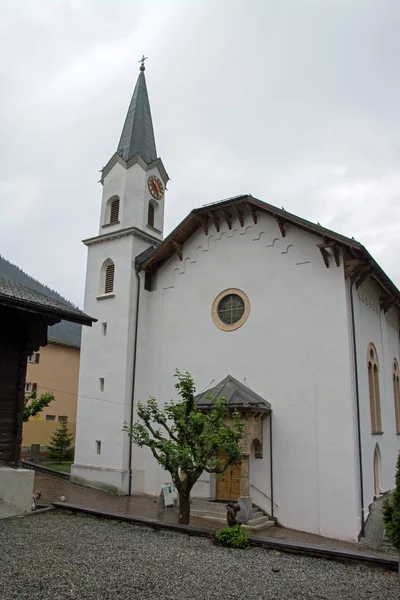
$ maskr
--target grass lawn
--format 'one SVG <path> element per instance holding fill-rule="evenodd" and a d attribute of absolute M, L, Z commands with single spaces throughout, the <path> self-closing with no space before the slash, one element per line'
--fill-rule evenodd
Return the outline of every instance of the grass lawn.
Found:
<path fill-rule="evenodd" d="M 72 462 L 67 462 L 59 463 L 49 460 L 44 459 L 46 460 L 41 460 L 39 464 L 42 466 L 52 469 L 60 471 L 69 473 L 71 468 Z"/>

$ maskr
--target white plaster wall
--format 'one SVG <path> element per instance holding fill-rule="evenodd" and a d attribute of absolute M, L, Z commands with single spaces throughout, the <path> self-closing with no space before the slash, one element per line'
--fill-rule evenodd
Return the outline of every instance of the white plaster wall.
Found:
<path fill-rule="evenodd" d="M 373 464 L 375 445 L 379 444 L 381 456 L 381 490 L 386 491 L 394 487 L 395 468 L 398 453 L 400 449 L 400 436 L 396 434 L 394 401 L 392 377 L 392 363 L 395 356 L 399 362 L 399 314 L 396 308 L 391 309 L 385 314 L 379 308 L 380 296 L 380 291 L 376 283 L 368 280 L 360 286 L 359 290 L 353 289 L 359 386 L 361 434 L 364 493 L 364 511 L 367 516 L 374 494 L 374 483 Z M 368 381 L 367 358 L 367 348 L 370 341 L 376 346 L 379 362 L 380 393 L 383 435 L 371 434 L 371 426 Z"/>
<path fill-rule="evenodd" d="M 27 512 L 31 512 L 32 499 L 34 483 L 34 471 L 26 469 L 15 469 L 8 467 L 0 467 L 0 501 L 3 501 L 21 511 Z"/>
<path fill-rule="evenodd" d="M 163 402 L 175 397 L 173 373 L 176 367 L 191 371 L 199 392 L 231 374 L 272 403 L 274 430 L 274 486 L 277 518 L 286 526 L 343 539 L 355 539 L 359 530 L 357 519 L 356 460 L 354 446 L 350 355 L 348 339 L 346 294 L 342 265 L 339 269 L 333 264 L 327 269 L 316 246 L 320 239 L 293 226 L 286 225 L 287 237 L 281 238 L 276 221 L 260 214 L 257 226 L 248 215 L 243 228 L 235 221 L 232 232 L 223 223 L 219 234 L 212 227 L 207 237 L 201 229 L 184 244 L 182 261 L 175 255 L 158 271 L 155 291 L 148 293 L 149 305 L 140 313 L 138 371 L 135 398 L 145 400 L 150 393 Z M 216 327 L 211 318 L 211 305 L 218 292 L 231 287 L 241 288 L 249 297 L 251 305 L 249 318 L 241 328 L 233 332 L 224 332 Z M 165 477 L 147 451 L 133 448 L 134 468 L 146 471 L 144 489 L 146 493 L 157 494 Z M 257 474 L 258 487 L 269 485 L 267 475 Z"/>
<path fill-rule="evenodd" d="M 254 445 L 252 448 L 249 464 L 250 494 L 255 504 L 266 511 L 270 515 L 276 512 L 275 505 L 272 512 L 271 501 L 272 503 L 270 464 L 270 427 L 269 418 L 265 418 L 263 424 L 263 459 L 255 458 Z"/>

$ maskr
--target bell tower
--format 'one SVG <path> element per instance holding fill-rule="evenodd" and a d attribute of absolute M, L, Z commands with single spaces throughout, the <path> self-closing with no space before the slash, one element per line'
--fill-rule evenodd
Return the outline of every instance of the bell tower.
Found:
<path fill-rule="evenodd" d="M 116 151 L 102 170 L 101 181 L 103 188 L 98 236 L 83 240 L 88 249 L 84 310 L 99 320 L 89 332 L 83 331 L 81 348 L 75 455 L 75 462 L 71 470 L 70 480 L 123 494 L 128 492 L 130 443 L 127 435 L 122 432 L 122 424 L 130 420 L 132 389 L 133 353 L 139 280 L 135 271 L 135 258 L 144 251 L 159 244 L 163 240 L 165 187 L 169 179 L 161 159 L 157 154 L 145 75 L 145 56 L 140 61 L 140 70 Z"/>

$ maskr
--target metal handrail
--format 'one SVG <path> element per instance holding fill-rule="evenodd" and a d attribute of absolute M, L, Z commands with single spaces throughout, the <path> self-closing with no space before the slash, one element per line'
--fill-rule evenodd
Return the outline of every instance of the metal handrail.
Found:
<path fill-rule="evenodd" d="M 259 492 L 264 496 L 277 507 L 279 507 L 279 505 L 278 505 L 273 501 L 271 499 L 267 494 L 255 486 L 256 485 L 250 484 L 250 488 L 251 487 L 255 489 Z"/>

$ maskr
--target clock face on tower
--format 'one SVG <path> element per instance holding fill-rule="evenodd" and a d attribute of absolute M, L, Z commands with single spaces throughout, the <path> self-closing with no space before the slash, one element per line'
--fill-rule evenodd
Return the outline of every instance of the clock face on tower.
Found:
<path fill-rule="evenodd" d="M 163 184 L 162 183 L 158 177 L 154 175 L 153 175 L 148 178 L 148 187 L 151 194 L 155 199 L 160 200 L 161 200 L 162 197 L 164 192 Z"/>

